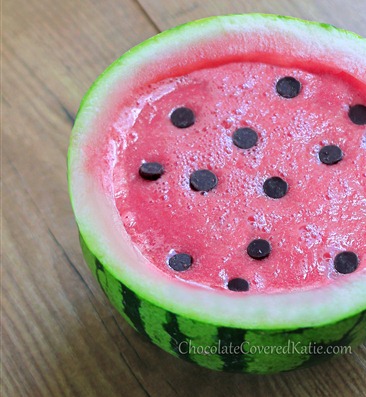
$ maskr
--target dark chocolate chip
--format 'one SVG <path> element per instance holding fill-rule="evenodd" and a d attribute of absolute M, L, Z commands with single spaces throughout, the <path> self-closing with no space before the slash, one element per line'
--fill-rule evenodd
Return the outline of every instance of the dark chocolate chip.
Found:
<path fill-rule="evenodd" d="M 359 260 L 357 255 L 353 252 L 349 251 L 345 251 L 336 255 L 334 262 L 334 266 L 335 268 L 339 273 L 346 274 L 354 272 L 357 268 L 359 264 Z"/>
<path fill-rule="evenodd" d="M 271 177 L 266 180 L 263 185 L 263 189 L 266 195 L 272 198 L 277 199 L 281 198 L 285 196 L 288 190 L 288 185 L 282 178 L 278 177 Z"/>
<path fill-rule="evenodd" d="M 254 259 L 263 259 L 267 257 L 270 253 L 271 251 L 271 247 L 268 241 L 263 239 L 255 239 L 248 245 L 247 250 L 248 255 Z"/>
<path fill-rule="evenodd" d="M 179 253 L 181 254 L 176 254 L 172 256 L 169 260 L 169 265 L 173 270 L 178 271 L 184 271 L 190 268 L 193 262 L 193 258 L 189 255 L 184 253 Z"/>
<path fill-rule="evenodd" d="M 258 138 L 258 134 L 252 129 L 247 127 L 245 128 L 240 128 L 235 131 L 233 135 L 233 143 L 238 147 L 243 149 L 247 149 L 251 148 L 257 144 Z"/>
<path fill-rule="evenodd" d="M 361 125 L 365 125 L 366 123 L 366 106 L 360 104 L 356 104 L 358 105 L 351 106 L 348 113 L 349 117 L 354 124 Z"/>
<path fill-rule="evenodd" d="M 198 170 L 193 172 L 190 177 L 190 186 L 193 190 L 198 191 L 208 192 L 209 191 L 216 187 L 218 180 L 215 174 L 208 170 L 203 170 Z"/>
<path fill-rule="evenodd" d="M 141 177 L 147 180 L 156 180 L 160 178 L 164 172 L 163 166 L 159 163 L 155 162 L 146 162 L 141 165 L 139 169 L 139 173 Z"/>
<path fill-rule="evenodd" d="M 188 108 L 184 107 L 181 107 L 177 108 L 171 113 L 170 118 L 173 125 L 179 128 L 185 128 L 189 127 L 194 124 L 195 120 L 195 116 L 192 110 Z"/>
<path fill-rule="evenodd" d="M 321 162 L 327 165 L 332 165 L 337 163 L 342 160 L 343 156 L 342 150 L 337 146 L 335 145 L 327 145 L 322 148 L 319 152 L 319 158 Z"/>
<path fill-rule="evenodd" d="M 234 291 L 248 291 L 249 289 L 249 282 L 246 280 L 242 278 L 234 278 L 229 281 L 227 285 L 229 290 Z"/>
<path fill-rule="evenodd" d="M 293 98 L 299 95 L 301 89 L 301 85 L 299 81 L 292 77 L 287 76 L 282 78 L 277 82 L 276 86 L 276 90 L 279 95 L 285 98 Z"/>

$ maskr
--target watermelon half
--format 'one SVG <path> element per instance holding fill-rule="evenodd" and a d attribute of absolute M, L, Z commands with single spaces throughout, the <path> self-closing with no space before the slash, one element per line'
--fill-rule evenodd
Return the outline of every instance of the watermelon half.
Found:
<path fill-rule="evenodd" d="M 250 14 L 213 17 L 189 23 L 164 32 L 131 49 L 109 67 L 94 83 L 82 101 L 72 133 L 68 156 L 68 172 L 70 195 L 85 258 L 109 300 L 134 328 L 155 344 L 176 356 L 212 369 L 256 373 L 285 371 L 313 364 L 363 342 L 366 335 L 366 40 L 354 34 L 329 25 L 273 15 Z"/>

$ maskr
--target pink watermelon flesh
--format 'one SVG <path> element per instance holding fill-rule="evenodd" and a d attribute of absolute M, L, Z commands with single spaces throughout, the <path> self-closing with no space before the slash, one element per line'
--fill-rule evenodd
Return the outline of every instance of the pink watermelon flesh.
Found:
<path fill-rule="evenodd" d="M 366 126 L 352 122 L 349 116 L 350 105 L 366 105 L 366 88 L 355 80 L 323 70 L 277 66 L 258 62 L 232 62 L 159 81 L 135 92 L 136 101 L 120 108 L 112 117 L 112 127 L 103 142 L 116 142 L 113 176 L 115 202 L 126 229 L 136 247 L 161 271 L 175 278 L 214 289 L 227 290 L 229 281 L 236 278 L 245 279 L 250 285 L 246 293 L 272 293 L 287 290 L 309 289 L 329 284 L 347 276 L 335 270 L 335 256 L 344 251 L 354 252 L 358 258 L 358 267 L 355 272 L 362 271 L 366 261 Z M 217 186 L 205 193 L 192 190 L 189 182 L 191 173 L 201 169 L 211 170 L 218 179 Z M 249 127 L 258 133 L 257 145 L 249 149 L 241 149 L 233 144 L 233 133 L 241 127 Z M 276 83 L 284 76 L 292 76 L 302 84 L 299 95 L 290 99 L 281 97 L 276 90 Z M 289 184 L 287 194 L 278 200 L 264 194 L 263 183 L 269 177 L 280 177 Z M 181 106 L 193 110 L 195 123 L 187 128 L 176 128 L 169 119 L 172 111 Z M 251 241 L 260 238 L 270 242 L 271 252 L 264 260 L 252 259 L 246 251 Z M 338 145 L 344 156 L 337 164 L 325 165 L 319 159 L 319 152 L 325 145 Z M 145 162 L 158 162 L 164 167 L 164 174 L 155 181 L 146 180 L 139 175 L 139 168 Z M 175 253 L 187 253 L 194 262 L 188 270 L 176 272 L 167 264 Z"/>

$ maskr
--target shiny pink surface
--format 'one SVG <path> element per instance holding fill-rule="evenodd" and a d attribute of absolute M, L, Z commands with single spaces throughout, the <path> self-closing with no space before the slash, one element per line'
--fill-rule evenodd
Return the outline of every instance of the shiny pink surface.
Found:
<path fill-rule="evenodd" d="M 326 284 L 342 276 L 333 269 L 333 260 L 338 251 L 353 250 L 360 258 L 359 270 L 365 266 L 366 248 L 366 127 L 353 124 L 348 117 L 349 106 L 358 103 L 366 104 L 366 89 L 342 80 L 342 76 L 251 62 L 233 63 L 196 71 L 179 78 L 173 78 L 150 85 L 137 94 L 136 101 L 120 110 L 114 121 L 109 137 L 114 143 L 114 191 L 116 204 L 124 224 L 134 243 L 155 266 L 174 277 L 215 288 L 225 288 L 229 278 L 242 277 L 250 282 L 250 292 L 270 293 L 288 289 L 307 289 Z M 195 169 L 210 169 L 219 178 L 217 187 L 204 195 L 189 188 L 189 176 Z M 232 134 L 238 127 L 255 128 L 259 136 L 257 147 L 248 150 L 240 149 L 232 144 Z M 280 176 L 288 182 L 289 190 L 285 197 L 277 200 L 269 198 L 263 193 L 262 183 L 270 176 Z M 276 80 L 290 75 L 301 81 L 302 89 L 298 97 L 291 99 L 280 98 L 275 89 Z M 186 129 L 177 129 L 169 120 L 170 111 L 180 106 L 187 106 L 195 112 L 197 123 Z M 252 259 L 246 253 L 247 245 L 255 238 L 264 238 L 271 243 L 272 251 L 268 258 L 260 261 Z M 331 167 L 320 163 L 317 152 L 326 144 L 336 144 L 344 151 L 344 159 Z M 138 169 L 143 161 L 155 161 L 164 164 L 165 174 L 157 181 L 146 181 L 139 176 Z M 177 273 L 168 267 L 167 258 L 176 251 L 191 254 L 195 262 L 189 270 Z"/>

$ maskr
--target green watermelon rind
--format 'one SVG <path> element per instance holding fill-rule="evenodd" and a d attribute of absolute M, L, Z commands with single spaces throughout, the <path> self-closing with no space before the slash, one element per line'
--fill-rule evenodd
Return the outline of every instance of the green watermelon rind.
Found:
<path fill-rule="evenodd" d="M 267 374 L 309 367 L 341 353 L 351 353 L 353 348 L 362 343 L 366 338 L 366 310 L 356 315 L 324 326 L 289 329 L 250 329 L 219 326 L 185 317 L 153 304 L 140 296 L 111 274 L 105 266 L 94 256 L 80 234 L 80 242 L 85 259 L 102 289 L 112 304 L 130 325 L 148 340 L 168 352 L 186 361 L 200 365 L 214 370 L 260 374 Z M 271 354 L 265 351 L 266 347 L 271 353 L 271 349 L 277 349 Z M 235 351 L 236 346 L 240 347 Z"/>
<path fill-rule="evenodd" d="M 258 373 L 265 373 L 289 370 L 313 363 L 325 357 L 311 354 L 241 354 L 237 355 L 217 354 L 182 354 L 177 349 L 179 343 L 189 340 L 196 346 L 216 346 L 219 341 L 238 343 L 243 341 L 254 346 L 283 346 L 290 340 L 304 344 L 310 342 L 327 346 L 357 345 L 366 339 L 366 305 L 366 279 L 354 280 L 346 286 L 346 294 L 349 299 L 356 298 L 356 304 L 347 307 L 341 306 L 330 309 L 330 303 L 314 311 L 304 303 L 305 309 L 299 307 L 300 315 L 292 314 L 285 300 L 280 301 L 284 312 L 290 312 L 290 317 L 284 315 L 267 319 L 265 312 L 257 319 L 230 317 L 222 308 L 218 308 L 219 315 L 213 313 L 211 305 L 197 301 L 198 310 L 186 305 L 183 298 L 173 302 L 169 297 L 169 291 L 163 296 L 163 288 L 160 296 L 139 285 L 139 280 L 124 271 L 128 267 L 116 262 L 108 251 L 109 240 L 98 231 L 97 222 L 93 225 L 93 213 L 79 207 L 88 201 L 78 184 L 83 172 L 81 156 L 83 140 L 93 128 L 93 123 L 102 111 L 103 99 L 108 97 L 111 86 L 120 79 L 120 69 L 137 66 L 144 62 L 145 53 L 153 46 L 169 45 L 178 38 L 189 41 L 191 37 L 211 29 L 219 36 L 223 31 L 223 25 L 245 23 L 254 25 L 267 24 L 269 20 L 272 28 L 278 24 L 286 26 L 290 23 L 312 35 L 320 36 L 325 32 L 346 41 L 353 50 L 355 57 L 366 55 L 366 40 L 355 34 L 326 24 L 299 20 L 295 18 L 261 14 L 249 14 L 207 18 L 182 25 L 153 37 L 128 51 L 101 74 L 84 97 L 81 103 L 71 138 L 68 155 L 68 176 L 71 201 L 79 228 L 81 244 L 85 258 L 105 293 L 111 302 L 132 326 L 158 346 L 171 353 L 185 359 L 210 368 Z M 354 65 L 350 66 L 351 73 L 359 77 L 366 69 L 365 60 L 360 68 Z M 260 305 L 254 305 L 254 309 L 264 310 Z M 205 291 L 200 296 L 209 295 L 212 291 Z M 327 295 L 315 292 L 320 297 Z"/>
<path fill-rule="evenodd" d="M 239 17 L 262 18 L 277 20 L 294 21 L 308 26 L 312 26 L 317 29 L 322 29 L 333 32 L 334 31 L 347 35 L 351 38 L 365 40 L 363 37 L 355 33 L 335 26 L 330 24 L 304 20 L 290 16 L 286 16 L 271 14 L 253 13 L 251 14 L 246 14 L 242 15 L 230 14 L 223 16 L 208 17 L 182 24 L 162 32 L 148 39 L 126 51 L 121 57 L 117 59 L 104 70 L 92 84 L 82 99 L 78 110 L 82 110 L 83 106 L 93 94 L 94 89 L 98 86 L 98 84 L 104 80 L 105 76 L 113 72 L 116 66 L 122 62 L 126 57 L 130 57 L 147 47 L 153 42 L 158 40 L 163 37 L 169 35 L 174 32 L 178 32 L 185 29 L 195 25 L 204 25 L 211 21 L 215 21 L 221 18 L 226 18 L 231 17 L 235 18 Z"/>

